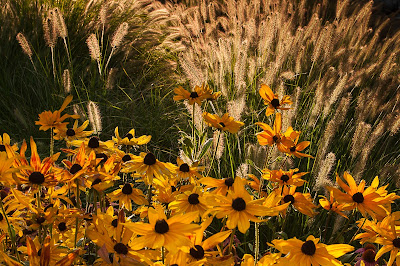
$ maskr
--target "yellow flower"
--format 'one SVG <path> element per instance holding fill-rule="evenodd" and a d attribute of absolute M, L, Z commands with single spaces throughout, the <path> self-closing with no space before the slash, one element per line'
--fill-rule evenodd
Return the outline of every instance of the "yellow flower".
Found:
<path fill-rule="evenodd" d="M 192 213 L 188 213 L 183 215 L 176 215 L 168 219 L 167 218 L 162 207 L 158 206 L 155 208 L 148 208 L 148 215 L 149 223 L 138 222 L 134 223 L 125 223 L 124 226 L 135 233 L 142 236 L 136 239 L 134 246 L 135 249 L 141 249 L 145 247 L 156 249 L 164 246 L 169 252 L 177 252 L 177 248 L 185 246 L 192 247 L 193 245 L 188 237 L 191 233 L 199 228 L 199 226 L 195 224 L 189 224 L 196 218 L 196 214 Z"/>
<path fill-rule="evenodd" d="M 321 195 L 321 199 L 319 201 L 320 205 L 325 209 L 329 211 L 332 211 L 340 215 L 345 218 L 349 218 L 343 213 L 342 212 L 349 209 L 347 207 L 346 209 L 346 204 L 339 204 L 336 200 L 335 202 L 334 196 L 332 191 L 330 191 L 330 197 L 329 201 L 326 197 L 322 196 Z"/>
<path fill-rule="evenodd" d="M 299 131 L 295 131 L 294 132 L 292 128 L 290 128 L 285 132 L 285 136 L 282 139 L 282 143 L 284 146 L 283 152 L 284 152 L 292 156 L 294 156 L 298 158 L 307 157 L 313 158 L 313 156 L 306 154 L 300 152 L 310 145 L 310 141 L 305 141 L 298 143 L 300 133 Z"/>
<path fill-rule="evenodd" d="M 10 137 L 7 133 L 3 133 L 3 137 L 2 138 L 0 134 L 0 152 L 6 152 L 6 151 L 10 153 L 11 157 L 13 157 L 12 153 L 18 150 L 18 147 L 16 143 L 13 145 L 10 144 Z"/>
<path fill-rule="evenodd" d="M 308 193 L 304 193 L 296 192 L 296 186 L 283 186 L 281 189 L 281 187 L 274 189 L 274 193 L 278 196 L 282 196 L 282 201 L 285 203 L 289 203 L 300 212 L 311 217 L 317 214 L 314 210 L 318 207 L 312 203 L 312 199 L 310 194 Z M 286 213 L 286 208 L 283 213 L 284 216 Z"/>
<path fill-rule="evenodd" d="M 272 182 L 280 184 L 278 185 L 280 186 L 287 185 L 302 186 L 306 181 L 300 178 L 303 176 L 307 174 L 307 172 L 302 172 L 298 173 L 294 173 L 300 170 L 296 168 L 297 169 L 292 169 L 288 171 L 283 171 L 282 169 L 276 170 L 272 170 L 266 169 L 262 170 L 263 173 L 262 178 L 263 178 Z"/>
<path fill-rule="evenodd" d="M 180 86 L 180 87 L 174 89 L 175 96 L 173 97 L 174 101 L 184 100 L 188 100 L 190 105 L 192 105 L 196 102 L 199 106 L 203 100 L 209 99 L 213 100 L 217 99 L 220 95 L 221 93 L 219 92 L 213 93 L 209 86 L 204 83 L 203 83 L 201 87 L 197 86 L 195 86 L 194 91 L 190 92 L 184 89 Z"/>
<path fill-rule="evenodd" d="M 330 266 L 343 265 L 336 258 L 354 250 L 354 247 L 346 244 L 340 244 L 326 245 L 322 243 L 318 243 L 319 239 L 311 235 L 307 237 L 305 242 L 302 241 L 296 238 L 285 240 L 281 239 L 272 241 L 273 247 L 275 248 L 284 254 L 287 254 L 286 259 L 287 257 L 289 264 L 305 266 L 318 265 Z"/>
<path fill-rule="evenodd" d="M 198 182 L 206 186 L 205 188 L 208 189 L 217 188 L 211 192 L 213 193 L 225 196 L 226 195 L 228 191 L 233 189 L 234 180 L 232 177 L 223 179 L 217 179 L 210 177 L 205 177 L 201 179 Z"/>
<path fill-rule="evenodd" d="M 239 121 L 235 121 L 233 117 L 230 117 L 228 113 L 226 113 L 221 117 L 215 114 L 211 114 L 204 111 L 203 116 L 203 117 L 208 126 L 211 126 L 220 130 L 227 131 L 234 134 L 238 132 L 240 128 L 244 125 L 244 123 Z"/>
<path fill-rule="evenodd" d="M 263 131 L 256 134 L 257 138 L 260 145 L 266 145 L 271 146 L 275 144 L 276 144 L 279 151 L 284 152 L 285 152 L 286 148 L 283 144 L 282 141 L 283 134 L 281 133 L 282 121 L 281 115 L 282 114 L 278 113 L 275 116 L 275 121 L 273 127 L 273 129 L 267 124 L 260 122 L 255 123 L 255 124 L 260 126 L 263 130 Z"/>
<path fill-rule="evenodd" d="M 67 96 L 62 105 L 60 109 L 53 112 L 49 111 L 45 111 L 40 114 L 39 115 L 39 120 L 34 122 L 36 125 L 40 125 L 39 131 L 40 130 L 47 131 L 48 129 L 53 128 L 62 129 L 67 127 L 65 126 L 69 123 L 67 122 L 62 122 L 66 119 L 69 118 L 78 119 L 80 115 L 73 115 L 65 114 L 61 116 L 61 112 L 66 108 L 68 104 L 72 101 L 73 97 L 74 96 L 71 95 Z"/>
<path fill-rule="evenodd" d="M 176 214 L 193 212 L 197 213 L 198 218 L 204 214 L 208 208 L 207 202 L 206 201 L 206 197 L 203 193 L 199 187 L 195 187 L 192 191 L 186 191 L 176 196 L 176 200 L 172 202 L 168 205 L 169 209 L 173 210 Z M 195 221 L 199 221 L 196 218 Z"/>
<path fill-rule="evenodd" d="M 121 209 L 123 206 L 126 210 L 132 211 L 132 205 L 131 201 L 135 202 L 136 204 L 141 205 L 148 204 L 148 202 L 145 198 L 143 192 L 139 189 L 133 188 L 131 184 L 127 183 L 125 184 L 120 186 L 120 189 L 118 189 L 109 194 L 111 200 L 114 201 L 119 201 L 119 205 Z"/>
<path fill-rule="evenodd" d="M 113 141 L 118 145 L 129 145 L 127 146 L 142 145 L 146 144 L 151 140 L 151 136 L 147 135 L 144 135 L 137 138 L 135 136 L 135 131 L 136 130 L 132 129 L 122 138 L 119 136 L 118 127 L 116 127 L 115 130 L 115 137 L 112 137 Z"/>
<path fill-rule="evenodd" d="M 18 171 L 19 170 L 11 166 L 13 166 L 14 158 L 8 158 L 6 152 L 0 152 L 0 182 L 5 185 L 9 186 L 14 183 L 15 183 L 13 178 L 12 174 Z"/>
<path fill-rule="evenodd" d="M 89 136 L 94 132 L 92 131 L 84 131 L 89 124 L 89 121 L 87 120 L 80 126 L 78 128 L 78 120 L 75 120 L 73 127 L 71 128 L 64 127 L 55 129 L 55 134 L 54 139 L 59 140 L 63 139 L 67 141 L 72 141 L 77 139 L 81 139 Z"/>
<path fill-rule="evenodd" d="M 281 107 L 281 106 L 285 104 L 292 104 L 292 101 L 291 101 L 289 96 L 285 95 L 280 102 L 278 95 L 273 93 L 269 86 L 262 84 L 260 89 L 259 92 L 260 96 L 264 99 L 264 104 L 269 106 L 266 110 L 266 116 L 268 116 L 274 113 L 276 109 L 287 110 L 291 108 L 287 108 Z"/>
<path fill-rule="evenodd" d="M 187 180 L 191 183 L 194 183 L 198 181 L 194 177 L 201 178 L 202 178 L 202 175 L 198 172 L 200 171 L 204 171 L 205 167 L 198 166 L 197 167 L 198 163 L 194 163 L 190 165 L 186 163 L 178 157 L 177 159 L 177 163 L 178 165 L 174 172 L 175 172 L 177 177 L 179 181 L 183 179 L 183 180 Z"/>
<path fill-rule="evenodd" d="M 126 162 L 125 167 L 121 172 L 135 172 L 142 176 L 146 185 L 152 184 L 153 180 L 153 176 L 157 178 L 164 175 L 169 175 L 173 172 L 174 168 L 172 164 L 168 163 L 165 163 L 158 161 L 153 153 L 146 153 L 142 152 L 139 156 L 132 155 L 132 160 Z"/>
<path fill-rule="evenodd" d="M 32 137 L 31 136 L 30 143 L 31 148 L 31 152 L 30 165 L 25 157 L 26 142 L 22 143 L 21 151 L 23 151 L 22 157 L 16 160 L 17 165 L 20 170 L 17 174 L 18 182 L 22 184 L 26 184 L 32 187 L 36 191 L 39 186 L 44 186 L 48 187 L 55 186 L 58 182 L 57 178 L 55 174 L 52 170 L 53 164 L 59 157 L 60 153 L 55 154 L 51 157 L 47 157 L 42 162 L 37 151 L 37 147 Z"/>
<path fill-rule="evenodd" d="M 257 222 L 262 222 L 255 216 L 274 216 L 279 214 L 279 210 L 260 205 L 265 199 L 253 200 L 252 198 L 245 188 L 246 180 L 236 176 L 233 186 L 233 191 L 229 191 L 227 196 L 217 195 L 210 196 L 207 200 L 209 205 L 213 207 L 208 211 L 215 214 L 218 219 L 227 217 L 226 226 L 230 229 L 238 228 L 240 232 L 245 233 L 250 226 L 250 221 Z"/>
<path fill-rule="evenodd" d="M 349 174 L 346 171 L 343 176 L 347 183 L 347 184 L 342 181 L 337 174 L 336 180 L 339 185 L 346 193 L 341 192 L 338 188 L 328 187 L 329 190 L 332 191 L 335 198 L 339 203 L 347 204 L 350 207 L 347 209 L 352 209 L 357 208 L 357 210 L 361 212 L 364 217 L 366 217 L 368 213 L 372 217 L 376 219 L 381 220 L 390 213 L 390 203 L 395 199 L 400 198 L 393 193 L 385 196 L 381 196 L 376 189 L 379 183 L 378 177 L 375 177 L 370 187 L 365 189 L 365 180 L 362 180 L 358 186 L 357 186 L 353 177 Z M 379 190 L 381 194 L 385 194 L 383 190 Z"/>

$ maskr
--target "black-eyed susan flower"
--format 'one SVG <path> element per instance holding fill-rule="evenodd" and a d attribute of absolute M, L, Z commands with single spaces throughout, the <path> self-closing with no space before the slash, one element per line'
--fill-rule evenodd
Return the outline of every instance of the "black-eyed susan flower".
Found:
<path fill-rule="evenodd" d="M 39 120 L 34 122 L 36 125 L 40 125 L 39 131 L 40 130 L 47 131 L 48 129 L 53 128 L 61 129 L 66 128 L 67 123 L 69 122 L 62 122 L 66 119 L 69 118 L 78 119 L 80 115 L 73 115 L 65 114 L 61 116 L 62 111 L 66 108 L 68 104 L 72 101 L 73 97 L 74 96 L 70 95 L 68 96 L 67 96 L 62 105 L 60 109 L 53 112 L 49 111 L 45 111 L 39 114 Z"/>
<path fill-rule="evenodd" d="M 300 170 L 296 168 L 297 169 L 291 169 L 288 171 L 283 171 L 282 169 L 276 170 L 263 169 L 262 171 L 263 173 L 262 178 L 263 178 L 272 182 L 279 184 L 279 186 L 288 185 L 293 185 L 298 187 L 303 185 L 306 181 L 300 178 L 303 176 L 307 174 L 309 172 L 303 172 L 295 173 L 299 171 Z"/>
<path fill-rule="evenodd" d="M 184 89 L 180 86 L 179 87 L 174 89 L 175 96 L 173 97 L 174 101 L 184 100 L 188 100 L 189 104 L 192 105 L 196 103 L 200 106 L 203 100 L 209 99 L 213 100 L 217 99 L 220 95 L 221 93 L 219 92 L 213 93 L 209 86 L 204 83 L 203 83 L 201 87 L 197 86 L 195 86 L 194 91 L 190 92 Z"/>
<path fill-rule="evenodd" d="M 52 170 L 53 163 L 56 161 L 60 154 L 61 153 L 54 154 L 53 156 L 45 158 L 42 162 L 40 158 L 37 151 L 37 147 L 32 137 L 31 136 L 30 142 L 31 152 L 30 165 L 27 161 L 24 154 L 22 158 L 17 159 L 18 163 L 19 172 L 17 172 L 18 181 L 20 184 L 24 184 L 28 185 L 34 189 L 32 190 L 37 190 L 39 186 L 43 186 L 50 187 L 55 186 L 58 182 L 57 178 Z M 25 141 L 22 146 L 26 145 Z"/>
<path fill-rule="evenodd" d="M 156 209 L 152 208 L 148 208 L 148 215 L 149 223 L 138 222 L 134 223 L 125 223 L 124 226 L 135 233 L 142 236 L 136 239 L 134 248 L 141 249 L 145 247 L 156 249 L 164 247 L 170 252 L 177 252 L 177 248 L 185 246 L 188 247 L 192 247 L 193 245 L 188 236 L 192 234 L 195 230 L 199 229 L 199 226 L 195 224 L 190 223 L 197 217 L 195 213 L 189 213 L 182 215 L 176 215 L 168 219 L 167 218 L 162 207 L 157 205 Z"/>
<path fill-rule="evenodd" d="M 89 136 L 94 132 L 92 131 L 85 131 L 85 130 L 89 124 L 89 121 L 87 120 L 80 126 L 78 126 L 78 120 L 75 120 L 75 121 L 72 128 L 63 127 L 59 128 L 56 128 L 54 132 L 55 132 L 54 139 L 58 140 L 62 140 L 62 139 L 68 142 L 79 139 L 81 139 L 85 138 Z"/>
<path fill-rule="evenodd" d="M 347 218 L 347 216 L 342 212 L 344 211 L 348 209 L 349 209 L 347 205 L 345 204 L 339 204 L 334 198 L 333 192 L 331 190 L 330 192 L 330 197 L 329 201 L 326 197 L 322 196 L 321 197 L 319 201 L 320 205 L 325 209 L 336 213 L 340 215 L 345 218 Z"/>
<path fill-rule="evenodd" d="M 290 203 L 295 209 L 304 214 L 312 217 L 317 214 L 314 210 L 318 207 L 317 206 L 313 204 L 312 199 L 310 193 L 304 193 L 296 192 L 296 186 L 286 186 L 285 184 L 285 186 L 274 189 L 273 193 L 274 193 L 278 196 L 282 196 L 282 203 Z M 283 212 L 283 215 L 287 214 L 286 213 L 286 208 Z"/>
<path fill-rule="evenodd" d="M 18 147 L 16 143 L 12 145 L 11 146 L 11 141 L 10 137 L 7 133 L 3 133 L 3 136 L 0 135 L 0 152 L 6 152 L 7 150 L 16 152 L 18 149 Z M 13 155 L 11 152 L 11 157 L 13 157 Z"/>
<path fill-rule="evenodd" d="M 113 201 L 119 201 L 119 204 L 121 208 L 123 207 L 128 210 L 132 211 L 132 201 L 137 204 L 140 205 L 148 204 L 148 202 L 145 198 L 143 193 L 142 190 L 135 188 L 129 183 L 124 183 L 126 184 L 120 186 L 120 188 L 116 190 L 109 194 L 110 199 Z"/>
<path fill-rule="evenodd" d="M 85 149 L 88 156 L 92 150 L 93 151 L 97 154 L 105 153 L 112 150 L 114 147 L 114 142 L 111 140 L 103 142 L 98 137 L 94 136 L 90 137 L 90 138 L 82 140 L 74 140 L 68 143 L 73 146 L 78 147 L 79 147 L 84 143 L 85 145 Z"/>
<path fill-rule="evenodd" d="M 283 152 L 285 151 L 285 147 L 282 143 L 282 139 L 283 135 L 281 132 L 282 124 L 282 120 L 281 115 L 282 114 L 278 113 L 275 116 L 275 121 L 272 129 L 268 124 L 260 122 L 257 122 L 256 125 L 259 125 L 263 130 L 263 131 L 256 134 L 259 144 L 264 146 L 265 145 L 272 146 L 276 143 L 278 150 Z"/>
<path fill-rule="evenodd" d="M 151 140 L 151 136 L 149 135 L 144 135 L 137 138 L 135 136 L 135 129 L 131 129 L 122 139 L 119 134 L 118 127 L 116 127 L 115 130 L 115 137 L 112 137 L 112 139 L 116 145 L 124 145 L 131 146 L 142 145 L 146 144 Z"/>
<path fill-rule="evenodd" d="M 234 180 L 232 177 L 223 179 L 217 179 L 210 177 L 204 177 L 199 180 L 199 183 L 204 184 L 206 189 L 215 189 L 211 191 L 216 194 L 225 196 L 228 192 L 228 191 L 233 189 Z"/>
<path fill-rule="evenodd" d="M 64 159 L 62 162 L 67 169 L 67 170 L 62 172 L 60 182 L 63 182 L 68 183 L 72 182 L 77 178 L 81 177 L 82 175 L 86 173 L 87 169 L 92 161 L 95 160 L 95 153 L 93 152 L 89 154 L 89 156 L 86 155 L 85 145 L 86 144 L 82 143 L 78 151 L 74 156 L 73 154 L 72 160 L 70 160 Z"/>
<path fill-rule="evenodd" d="M 274 94 L 273 92 L 268 85 L 262 84 L 260 89 L 259 92 L 260 96 L 264 99 L 264 104 L 268 106 L 266 110 L 266 116 L 272 115 L 277 109 L 283 110 L 287 110 L 291 108 L 282 107 L 283 105 L 288 104 L 292 104 L 292 101 L 290 100 L 290 96 L 286 95 L 280 100 L 279 99 L 278 94 Z"/>
<path fill-rule="evenodd" d="M 284 146 L 283 152 L 292 156 L 294 156 L 298 158 L 306 157 L 313 158 L 313 156 L 300 152 L 302 151 L 310 145 L 310 141 L 303 141 L 299 143 L 298 142 L 300 134 L 300 132 L 299 131 L 295 131 L 294 132 L 292 128 L 289 128 L 282 139 L 282 143 Z"/>
<path fill-rule="evenodd" d="M 205 167 L 201 166 L 198 166 L 198 162 L 194 163 L 190 165 L 182 160 L 178 157 L 177 160 L 177 164 L 178 164 L 174 172 L 176 173 L 176 178 L 177 176 L 178 181 L 183 180 L 187 180 L 191 183 L 196 183 L 198 178 L 199 179 L 203 177 L 199 172 L 204 171 Z"/>
<path fill-rule="evenodd" d="M 227 196 L 218 195 L 208 196 L 208 204 L 213 207 L 209 212 L 214 213 L 217 218 L 222 218 L 227 217 L 226 225 L 230 229 L 238 228 L 240 232 L 245 233 L 250 226 L 250 221 L 257 222 L 262 222 L 255 216 L 274 216 L 279 214 L 279 210 L 273 208 L 269 208 L 261 205 L 264 199 L 253 200 L 250 194 L 245 189 L 246 180 L 236 176 L 233 186 L 233 191 L 228 192 Z"/>
<path fill-rule="evenodd" d="M 203 112 L 203 117 L 207 125 L 223 131 L 227 131 L 234 134 L 238 132 L 240 128 L 244 125 L 244 123 L 239 121 L 235 121 L 233 117 L 230 117 L 228 113 L 226 113 L 221 117 L 216 114 L 211 114 L 207 112 Z"/>
<path fill-rule="evenodd" d="M 19 172 L 18 171 L 18 169 L 13 167 L 14 157 L 9 158 L 6 152 L 0 152 L 0 182 L 4 185 L 10 186 L 11 184 L 15 183 L 15 182 L 13 178 L 13 173 Z"/>
<path fill-rule="evenodd" d="M 164 175 L 170 175 L 174 170 L 173 164 L 160 162 L 155 156 L 154 154 L 149 152 L 147 153 L 142 152 L 139 156 L 134 155 L 132 159 L 126 163 L 125 167 L 121 172 L 135 172 L 143 177 L 144 181 L 146 185 L 152 184 L 153 178 L 154 177 L 158 178 Z"/>
<path fill-rule="evenodd" d="M 340 244 L 326 245 L 322 243 L 319 243 L 319 239 L 311 235 L 307 237 L 305 242 L 302 241 L 296 238 L 288 239 L 289 240 L 277 239 L 272 241 L 273 247 L 278 250 L 284 254 L 287 254 L 288 263 L 295 265 L 309 266 L 314 265 L 334 266 L 342 264 L 336 258 L 354 250 L 354 247 L 346 244 Z"/>
<path fill-rule="evenodd" d="M 126 223 L 124 211 L 120 211 L 118 214 L 118 219 L 117 224 L 116 233 L 112 238 L 104 225 L 104 221 L 95 215 L 93 217 L 93 228 L 87 230 L 87 234 L 90 239 L 98 246 L 102 248 L 104 247 L 108 253 L 109 257 L 113 261 L 113 265 L 140 265 L 140 263 L 151 264 L 151 259 L 143 255 L 134 248 L 132 247 L 138 240 L 132 231 L 127 229 L 125 226 Z"/>
<path fill-rule="evenodd" d="M 176 196 L 176 200 L 172 202 L 167 206 L 176 214 L 192 212 L 197 213 L 199 219 L 206 211 L 208 207 L 206 199 L 207 195 L 203 193 L 200 187 L 196 187 L 191 191 L 186 191 Z M 196 222 L 198 219 L 195 219 Z"/>
<path fill-rule="evenodd" d="M 365 180 L 361 180 L 360 185 L 359 183 L 358 187 L 354 179 L 349 173 L 345 172 L 343 176 L 347 184 L 342 181 L 337 173 L 336 180 L 339 185 L 346 193 L 341 192 L 338 188 L 328 187 L 329 190 L 332 191 L 335 198 L 338 202 L 349 205 L 350 209 L 356 209 L 361 212 L 364 217 L 367 217 L 367 214 L 376 219 L 381 220 L 390 213 L 390 203 L 395 199 L 400 198 L 400 197 L 392 193 L 386 196 L 382 196 L 378 193 L 376 189 L 379 183 L 378 176 L 373 180 L 372 185 L 365 189 Z M 383 191 L 379 192 L 382 193 Z"/>

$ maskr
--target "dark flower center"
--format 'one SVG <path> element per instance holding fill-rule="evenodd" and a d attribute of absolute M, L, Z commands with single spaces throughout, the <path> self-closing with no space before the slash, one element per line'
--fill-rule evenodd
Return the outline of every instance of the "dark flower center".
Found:
<path fill-rule="evenodd" d="M 29 181 L 34 184 L 40 185 L 44 183 L 45 179 L 44 175 L 40 172 L 32 172 L 29 176 Z"/>
<path fill-rule="evenodd" d="M 231 187 L 234 183 L 234 179 L 230 177 L 230 178 L 225 179 L 225 181 L 224 182 L 227 187 Z"/>
<path fill-rule="evenodd" d="M 171 192 L 175 192 L 177 190 L 175 186 L 171 186 Z"/>
<path fill-rule="evenodd" d="M 103 181 L 99 178 L 98 178 L 93 181 L 91 186 L 93 187 L 93 186 L 98 184 L 102 182 Z"/>
<path fill-rule="evenodd" d="M 292 146 L 290 149 L 291 152 L 295 152 L 296 150 L 296 146 Z"/>
<path fill-rule="evenodd" d="M 67 228 L 66 223 L 65 222 L 61 222 L 60 224 L 59 222 L 58 228 L 61 232 L 66 230 Z"/>
<path fill-rule="evenodd" d="M 198 93 L 196 92 L 191 92 L 190 97 L 191 98 L 195 98 L 199 97 Z"/>
<path fill-rule="evenodd" d="M 128 133 L 128 135 L 127 133 L 125 137 L 129 139 L 127 140 L 131 140 L 133 137 L 134 136 L 130 133 Z"/>
<path fill-rule="evenodd" d="M 313 241 L 311 240 L 306 241 L 303 245 L 302 244 L 301 250 L 305 255 L 309 255 L 310 256 L 314 255 L 316 251 L 316 247 Z"/>
<path fill-rule="evenodd" d="M 284 182 L 287 182 L 289 180 L 289 176 L 285 174 L 286 175 L 282 175 L 280 179 Z"/>
<path fill-rule="evenodd" d="M 193 205 L 199 204 L 199 195 L 195 193 L 194 193 L 190 195 L 189 194 L 188 201 L 191 205 Z"/>
<path fill-rule="evenodd" d="M 102 158 L 102 161 L 101 159 L 100 163 L 104 163 L 108 160 L 108 156 L 107 155 L 103 153 L 98 153 L 100 154 L 96 154 L 96 158 Z"/>
<path fill-rule="evenodd" d="M 400 248 L 400 238 L 397 238 L 392 241 L 394 247 L 399 248 Z"/>
<path fill-rule="evenodd" d="M 356 203 L 362 203 L 364 201 L 364 197 L 362 193 L 360 192 L 358 192 L 356 193 L 352 196 L 352 198 Z"/>
<path fill-rule="evenodd" d="M 189 172 L 190 170 L 189 165 L 185 163 L 184 163 L 180 165 L 179 170 L 182 172 Z"/>
<path fill-rule="evenodd" d="M 375 251 L 371 249 L 366 249 L 368 250 L 365 250 L 362 256 L 362 260 L 364 260 L 366 262 L 370 263 L 374 263 L 375 261 L 375 255 L 376 255 Z"/>
<path fill-rule="evenodd" d="M 376 251 L 376 247 L 372 244 L 366 244 L 364 248 L 364 250 L 373 249 L 371 250 Z"/>
<path fill-rule="evenodd" d="M 66 132 L 66 135 L 70 137 L 73 136 L 75 136 L 76 133 L 75 132 L 72 128 L 68 128 Z"/>
<path fill-rule="evenodd" d="M 114 248 L 115 252 L 119 253 L 117 254 L 121 254 L 125 255 L 128 254 L 128 248 L 125 244 L 121 243 L 118 243 L 114 245 Z"/>
<path fill-rule="evenodd" d="M 286 195 L 283 199 L 285 203 L 291 202 L 293 204 L 295 201 L 294 197 L 292 196 L 294 195 Z"/>
<path fill-rule="evenodd" d="M 1 222 L 4 218 L 2 214 L 0 212 L 0 220 Z"/>
<path fill-rule="evenodd" d="M 157 220 L 155 226 L 155 231 L 160 234 L 164 234 L 168 232 L 169 230 L 169 226 L 167 222 L 163 219 L 161 220 Z"/>
<path fill-rule="evenodd" d="M 0 153 L 2 151 L 6 151 L 5 145 L 1 144 L 0 145 Z"/>
<path fill-rule="evenodd" d="M 122 193 L 126 195 L 128 195 L 132 194 L 133 190 L 130 184 L 125 184 L 122 189 Z"/>
<path fill-rule="evenodd" d="M 131 160 L 131 156 L 127 154 L 123 156 L 122 159 L 123 162 L 126 162 Z"/>
<path fill-rule="evenodd" d="M 243 198 L 237 197 L 239 198 L 234 199 L 232 202 L 232 208 L 237 211 L 241 211 L 245 210 L 246 206 L 246 203 Z"/>
<path fill-rule="evenodd" d="M 276 143 L 279 139 L 279 137 L 275 135 L 274 137 L 273 135 L 273 141 Z"/>
<path fill-rule="evenodd" d="M 114 219 L 111 223 L 111 224 L 113 227 L 117 227 L 118 223 L 118 219 Z"/>
<path fill-rule="evenodd" d="M 43 217 L 38 217 L 36 220 L 36 222 L 39 224 L 43 224 L 41 223 L 45 222 L 45 218 Z"/>
<path fill-rule="evenodd" d="M 224 129 L 225 125 L 223 122 L 219 122 L 219 126 L 220 124 L 222 128 L 223 127 Z"/>
<path fill-rule="evenodd" d="M 201 245 L 196 245 L 192 248 L 190 248 L 190 255 L 194 258 L 198 260 L 202 259 L 204 256 L 204 250 Z"/>
<path fill-rule="evenodd" d="M 81 170 L 82 168 L 79 164 L 76 164 L 72 165 L 72 166 L 69 171 L 71 174 L 74 174 Z"/>
<path fill-rule="evenodd" d="M 91 137 L 88 143 L 88 147 L 93 148 L 98 148 L 100 143 L 99 144 L 99 139 L 96 137 Z"/>
<path fill-rule="evenodd" d="M 151 166 L 149 165 L 154 165 L 156 163 L 156 159 L 154 155 L 155 154 L 149 153 L 148 152 L 144 158 L 144 164 L 148 165 Z"/>
<path fill-rule="evenodd" d="M 279 99 L 274 99 L 271 101 L 271 105 L 275 108 L 279 107 L 280 105 Z"/>

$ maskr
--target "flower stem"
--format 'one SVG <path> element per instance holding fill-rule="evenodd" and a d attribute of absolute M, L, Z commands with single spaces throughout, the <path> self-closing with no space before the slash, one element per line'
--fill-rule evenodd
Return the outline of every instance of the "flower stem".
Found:
<path fill-rule="evenodd" d="M 229 247 L 228 249 L 229 253 L 232 253 L 232 249 L 234 237 L 236 232 L 236 228 L 234 228 L 231 234 L 230 242 L 229 243 Z"/>
<path fill-rule="evenodd" d="M 50 158 L 54 153 L 54 132 L 52 127 L 50 133 L 51 134 L 50 139 Z"/>

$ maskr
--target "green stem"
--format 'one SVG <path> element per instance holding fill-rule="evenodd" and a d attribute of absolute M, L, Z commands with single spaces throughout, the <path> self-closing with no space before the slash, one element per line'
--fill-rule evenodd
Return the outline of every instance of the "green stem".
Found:
<path fill-rule="evenodd" d="M 229 136 L 226 137 L 226 138 L 228 150 L 230 159 L 230 163 L 231 169 L 232 178 L 235 178 L 234 166 L 233 157 L 231 151 L 231 149 L 229 141 Z"/>
<path fill-rule="evenodd" d="M 256 265 L 258 261 L 259 257 L 260 240 L 259 235 L 259 223 L 256 222 L 255 225 L 255 246 L 254 261 L 254 265 Z"/>
<path fill-rule="evenodd" d="M 234 237 L 236 232 L 236 228 L 234 228 L 231 234 L 230 242 L 229 243 L 229 247 L 228 249 L 229 253 L 232 253 L 232 249 Z"/>
<path fill-rule="evenodd" d="M 5 211 L 3 205 L 1 198 L 0 200 L 0 204 L 2 212 L 2 214 L 6 221 L 7 222 L 9 235 L 11 239 L 11 243 L 13 248 L 13 250 L 16 255 L 19 262 L 21 262 L 17 248 L 15 238 L 15 230 L 13 234 L 13 229 L 12 229 Z"/>
<path fill-rule="evenodd" d="M 54 153 L 54 131 L 52 127 L 51 129 L 50 144 L 50 158 Z"/>
<path fill-rule="evenodd" d="M 152 190 L 152 186 L 151 183 L 148 187 L 148 193 L 147 197 L 148 203 L 148 207 L 151 207 Z"/>
<path fill-rule="evenodd" d="M 219 143 L 221 134 L 222 134 L 221 130 L 218 135 L 217 143 L 215 148 L 213 154 L 209 169 L 206 176 L 209 176 L 210 173 L 212 168 L 213 164 L 215 158 Z"/>

